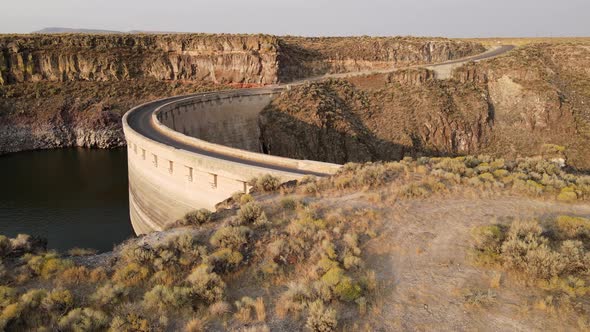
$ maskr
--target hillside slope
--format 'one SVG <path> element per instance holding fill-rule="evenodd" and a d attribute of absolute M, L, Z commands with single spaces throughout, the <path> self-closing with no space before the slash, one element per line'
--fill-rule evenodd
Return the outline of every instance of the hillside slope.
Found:
<path fill-rule="evenodd" d="M 222 204 L 214 214 L 202 210 L 187 214 L 174 228 L 127 241 L 112 252 L 99 255 L 80 249 L 64 254 L 46 251 L 33 239 L 22 236 L 13 240 L 0 236 L 0 282 L 0 328 L 8 330 L 75 330 L 79 326 L 96 331 L 210 331 L 271 331 L 510 330 L 583 330 L 589 328 L 590 296 L 590 254 L 588 250 L 590 229 L 590 178 L 564 172 L 555 164 L 544 160 L 530 159 L 509 162 L 484 156 L 460 158 L 424 158 L 390 163 L 350 164 L 332 178 L 307 178 L 294 185 L 277 186 L 280 182 L 270 176 L 255 180 L 256 195 L 237 195 Z"/>
<path fill-rule="evenodd" d="M 342 163 L 349 161 L 398 160 L 405 156 L 470 154 L 483 152 L 507 158 L 523 156 L 545 155 L 549 157 L 565 157 L 570 165 L 585 170 L 590 170 L 590 49 L 587 43 L 573 44 L 536 44 L 527 46 L 495 59 L 469 64 L 456 69 L 451 80 L 437 80 L 434 74 L 424 69 L 403 70 L 387 75 L 377 75 L 325 82 L 296 87 L 277 98 L 261 115 L 262 142 L 272 154 Z"/>

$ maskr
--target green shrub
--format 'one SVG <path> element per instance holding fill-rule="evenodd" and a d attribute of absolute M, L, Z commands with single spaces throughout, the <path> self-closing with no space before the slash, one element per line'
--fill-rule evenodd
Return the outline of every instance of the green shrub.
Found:
<path fill-rule="evenodd" d="M 187 213 L 183 218 L 183 224 L 190 225 L 199 225 L 204 224 L 210 221 L 211 220 L 212 212 L 206 209 L 200 209 L 198 210 L 192 211 Z"/>
<path fill-rule="evenodd" d="M 13 303 L 4 307 L 0 315 L 0 328 L 4 331 L 7 326 L 13 324 L 17 321 L 22 318 L 23 308 L 19 303 Z"/>
<path fill-rule="evenodd" d="M 286 210 L 293 210 L 296 208 L 297 204 L 295 200 L 289 197 L 284 197 L 286 198 L 282 198 L 280 202 L 281 207 Z"/>
<path fill-rule="evenodd" d="M 230 248 L 234 250 L 239 250 L 243 245 L 247 243 L 249 234 L 252 232 L 248 227 L 242 226 L 225 226 L 220 228 L 211 236 L 210 241 L 211 245 L 217 247 Z"/>
<path fill-rule="evenodd" d="M 222 248 L 212 253 L 208 258 L 208 261 L 215 266 L 215 269 L 221 271 L 225 271 L 233 269 L 241 263 L 243 259 L 243 255 L 238 251 L 234 251 L 229 248 Z"/>
<path fill-rule="evenodd" d="M 251 179 L 249 183 L 256 191 L 270 192 L 276 190 L 280 187 L 281 183 L 280 179 L 269 174 L 267 174 L 260 177 Z"/>
<path fill-rule="evenodd" d="M 59 320 L 59 328 L 64 331 L 81 332 L 101 331 L 109 326 L 109 317 L 101 311 L 90 308 L 77 308 L 72 310 L 66 315 Z"/>
<path fill-rule="evenodd" d="M 92 300 L 102 306 L 105 305 L 116 305 L 123 302 L 129 294 L 129 290 L 126 286 L 118 284 L 108 283 L 97 289 L 95 293 L 91 296 Z"/>
<path fill-rule="evenodd" d="M 312 302 L 309 306 L 309 312 L 308 317 L 306 323 L 306 327 L 312 331 L 317 332 L 326 332 L 335 331 L 337 327 L 337 315 L 335 310 L 330 308 L 325 308 L 324 304 L 320 300 Z"/>
<path fill-rule="evenodd" d="M 156 285 L 149 291 L 144 294 L 144 307 L 151 309 L 156 309 L 161 312 L 169 310 L 173 310 L 185 307 L 191 305 L 193 290 L 191 287 L 172 287 L 160 285 Z"/>
<path fill-rule="evenodd" d="M 243 205 L 248 203 L 254 201 L 254 199 L 252 195 L 248 194 L 243 194 L 239 197 L 239 201 L 240 205 Z"/>
<path fill-rule="evenodd" d="M 73 261 L 65 259 L 60 259 L 55 252 L 49 252 L 41 255 L 36 255 L 26 254 L 24 258 L 27 263 L 27 266 L 31 269 L 33 273 L 40 276 L 45 279 L 48 279 L 61 272 L 73 266 Z"/>
<path fill-rule="evenodd" d="M 64 313 L 71 309 L 74 304 L 74 298 L 71 292 L 68 290 L 55 289 L 50 292 L 42 299 L 41 306 L 46 310 L 51 312 Z"/>
<path fill-rule="evenodd" d="M 495 176 L 488 172 L 487 172 L 480 174 L 478 177 L 482 180 L 488 182 L 494 182 L 495 180 Z"/>
<path fill-rule="evenodd" d="M 113 281 L 121 283 L 126 286 L 131 287 L 135 286 L 142 282 L 147 278 L 149 274 L 149 270 L 145 267 L 141 266 L 136 263 L 131 263 L 124 266 L 116 271 L 113 276 Z"/>
<path fill-rule="evenodd" d="M 562 271 L 564 266 L 560 259 L 559 254 L 553 251 L 547 246 L 548 240 L 542 236 L 543 228 L 535 221 L 514 221 L 510 227 L 507 237 L 502 246 L 502 258 L 507 266 L 521 271 L 532 277 L 546 279 L 559 275 Z"/>
<path fill-rule="evenodd" d="M 262 208 L 258 203 L 254 202 L 250 202 L 242 206 L 241 206 L 237 216 L 240 225 L 243 224 L 266 224 L 267 220 L 266 216 Z"/>
<path fill-rule="evenodd" d="M 0 307 L 4 308 L 8 305 L 13 302 L 16 297 L 16 291 L 14 288 L 7 286 L 2 286 L 4 285 L 0 286 Z"/>
<path fill-rule="evenodd" d="M 500 225 L 489 225 L 487 226 L 480 226 L 473 229 L 471 234 L 474 244 L 475 249 L 482 252 L 486 253 L 499 254 L 501 250 L 501 245 L 505 238 L 505 234 L 503 230 Z"/>
<path fill-rule="evenodd" d="M 211 266 L 206 264 L 201 264 L 193 270 L 187 279 L 193 287 L 193 292 L 201 299 L 207 303 L 213 303 L 221 300 L 223 297 L 225 287 L 225 283 L 221 279 L 213 270 Z"/>
<path fill-rule="evenodd" d="M 335 286 L 340 282 L 344 275 L 344 270 L 338 267 L 333 267 L 324 274 L 321 278 L 322 281 L 327 285 L 331 287 Z"/>
<path fill-rule="evenodd" d="M 572 202 L 577 200 L 578 198 L 577 194 L 575 192 L 571 191 L 563 191 L 563 190 L 557 195 L 557 199 L 558 201 L 567 202 Z"/>
<path fill-rule="evenodd" d="M 557 217 L 556 224 L 557 229 L 559 233 L 565 237 L 569 238 L 586 237 L 590 237 L 590 219 L 579 217 L 569 216 L 564 215 Z"/>
<path fill-rule="evenodd" d="M 360 286 L 356 283 L 349 277 L 343 277 L 340 281 L 334 288 L 334 293 L 339 296 L 340 299 L 347 302 L 351 302 L 357 300 L 362 294 L 362 290 Z"/>

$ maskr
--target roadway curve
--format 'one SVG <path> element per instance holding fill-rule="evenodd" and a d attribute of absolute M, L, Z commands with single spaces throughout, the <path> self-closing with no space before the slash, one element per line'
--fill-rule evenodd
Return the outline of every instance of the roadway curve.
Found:
<path fill-rule="evenodd" d="M 284 172 L 300 175 L 309 174 L 318 176 L 327 175 L 327 174 L 308 171 L 290 167 L 264 162 L 255 161 L 204 149 L 189 143 L 181 141 L 159 130 L 153 120 L 152 114 L 160 107 L 166 104 L 183 99 L 199 96 L 222 94 L 225 91 L 217 91 L 184 96 L 180 96 L 162 99 L 144 104 L 133 109 L 124 116 L 123 121 L 126 121 L 130 129 L 150 140 L 179 149 L 227 161 Z M 289 86 L 298 85 L 313 81 L 317 81 L 328 78 L 337 78 L 346 77 L 376 73 L 386 73 L 409 68 L 423 67 L 436 70 L 437 67 L 462 64 L 472 61 L 479 61 L 499 56 L 510 51 L 516 47 L 510 45 L 504 45 L 477 55 L 436 64 L 429 64 L 400 68 L 396 68 L 374 71 L 368 71 L 340 74 L 333 74 L 315 77 L 304 80 L 276 86 L 277 90 L 285 89 Z"/>

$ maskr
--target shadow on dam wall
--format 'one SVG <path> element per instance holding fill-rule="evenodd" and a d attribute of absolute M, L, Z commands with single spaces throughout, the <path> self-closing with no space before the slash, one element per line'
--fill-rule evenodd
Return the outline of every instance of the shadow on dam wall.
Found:
<path fill-rule="evenodd" d="M 260 140 L 260 129 L 258 123 L 258 118 L 263 109 L 272 101 L 274 95 L 237 96 L 221 99 L 206 100 L 177 107 L 172 110 L 160 113 L 159 118 L 163 125 L 185 135 L 209 142 L 252 152 L 262 152 Z"/>

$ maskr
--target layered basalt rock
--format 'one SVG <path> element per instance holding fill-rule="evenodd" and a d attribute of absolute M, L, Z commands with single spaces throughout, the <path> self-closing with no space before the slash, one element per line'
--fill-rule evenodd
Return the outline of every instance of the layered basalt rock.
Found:
<path fill-rule="evenodd" d="M 121 122 L 122 115 L 131 108 L 151 100 L 176 95 L 180 95 L 223 88 L 222 86 L 212 84 L 150 80 L 139 80 L 132 83 L 125 81 L 103 82 L 73 81 L 69 82 L 52 82 L 20 83 L 0 86 L 0 154 L 19 151 L 50 148 L 71 147 L 112 148 L 125 145 Z"/>
<path fill-rule="evenodd" d="M 239 86 L 265 85 L 321 73 L 353 71 L 392 66 L 442 61 L 481 52 L 483 48 L 478 44 L 442 39 L 388 38 L 285 38 L 263 35 L 221 35 L 187 34 L 163 35 L 113 34 L 106 35 L 68 34 L 48 35 L 37 34 L 33 35 L 0 35 L 0 153 L 41 148 L 70 146 L 112 147 L 124 144 L 120 121 L 121 114 L 133 106 L 147 100 L 200 90 L 181 88 L 187 84 L 231 84 Z M 161 88 L 171 84 L 180 88 Z"/>
<path fill-rule="evenodd" d="M 289 157 L 338 163 L 401 159 L 405 156 L 428 155 L 449 155 L 476 152 L 489 140 L 493 118 L 489 108 L 486 93 L 472 86 L 466 89 L 451 82 L 428 81 L 418 85 L 414 77 L 409 75 L 411 84 L 402 85 L 399 80 L 403 75 L 395 75 L 395 79 L 386 88 L 375 91 L 362 90 L 343 80 L 315 83 L 295 88 L 284 93 L 276 99 L 260 114 L 261 140 L 269 153 Z"/>
<path fill-rule="evenodd" d="M 262 142 L 270 145 L 269 152 L 288 157 L 293 156 L 336 162 L 399 159 L 405 156 L 478 154 L 483 153 L 505 158 L 544 155 L 548 146 L 562 149 L 568 165 L 584 171 L 590 170 L 590 66 L 590 46 L 581 44 L 538 44 L 526 46 L 498 58 L 465 65 L 456 69 L 450 80 L 438 80 L 427 69 L 410 69 L 397 71 L 391 74 L 352 78 L 342 82 L 315 83 L 310 86 L 294 88 L 275 100 L 261 116 Z M 332 122 L 321 120 L 328 108 L 337 114 L 345 113 L 351 116 L 335 118 Z M 352 128 L 361 127 L 369 133 L 361 135 Z M 313 151 L 327 151 L 326 157 Z M 361 98 L 366 101 L 362 104 L 353 101 Z"/>
<path fill-rule="evenodd" d="M 0 83 L 6 84 L 26 82 L 51 81 L 115 81 L 145 79 L 207 81 L 219 83 L 247 83 L 270 84 L 277 82 L 278 73 L 277 54 L 278 42 L 276 37 L 269 36 L 229 35 L 204 35 L 179 34 L 173 35 L 49 35 L 0 36 Z"/>
<path fill-rule="evenodd" d="M 320 74 L 378 69 L 417 64 L 441 62 L 483 52 L 483 46 L 475 43 L 444 39 L 408 38 L 395 37 L 387 38 L 351 37 L 333 38 L 286 38 L 263 35 L 206 35 L 202 34 L 140 35 L 121 34 L 103 35 L 66 34 L 62 35 L 10 35 L 0 36 L 0 84 L 47 81 L 59 82 L 70 81 L 114 81 L 143 79 L 209 81 L 219 83 L 246 83 L 271 84 Z"/>
<path fill-rule="evenodd" d="M 440 38 L 390 37 L 317 37 L 313 38 L 297 37 L 285 37 L 280 40 L 280 52 L 279 56 L 280 68 L 279 76 L 282 81 L 289 81 L 305 77 L 321 75 L 328 73 L 335 73 L 378 70 L 383 69 L 404 67 L 421 64 L 438 63 L 482 53 L 486 49 L 478 43 Z"/>

